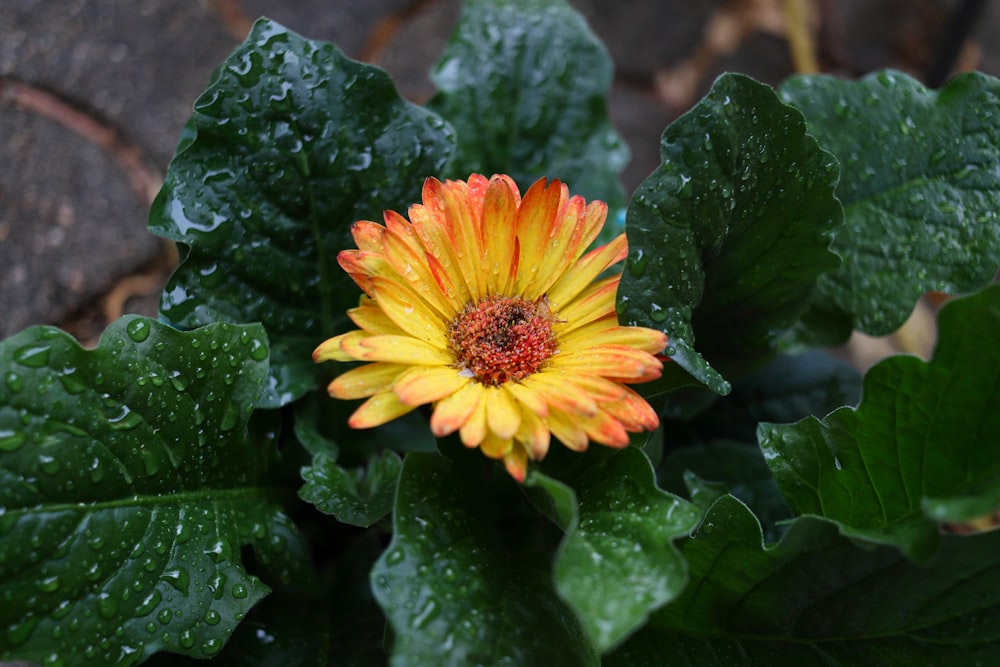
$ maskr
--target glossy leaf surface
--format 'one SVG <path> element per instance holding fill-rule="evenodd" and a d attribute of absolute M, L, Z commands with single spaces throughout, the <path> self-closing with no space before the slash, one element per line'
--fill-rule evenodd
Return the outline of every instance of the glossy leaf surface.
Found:
<path fill-rule="evenodd" d="M 993 286 L 976 295 L 951 302 L 940 312 L 938 345 L 930 362 L 911 356 L 891 356 L 870 369 L 865 378 L 863 398 L 857 409 L 843 407 L 821 420 L 812 417 L 791 425 L 762 424 L 759 432 L 761 448 L 787 499 L 797 514 L 818 514 L 838 523 L 846 534 L 895 545 L 916 559 L 930 558 L 939 542 L 938 522 L 967 520 L 986 513 L 1000 505 L 1000 347 L 982 342 L 1000 340 L 1000 286 Z"/>
<path fill-rule="evenodd" d="M 607 202 L 613 208 L 625 203 L 618 176 L 628 160 L 628 149 L 611 125 L 607 113 L 607 98 L 612 78 L 612 65 L 608 54 L 581 16 L 563 0 L 469 0 L 465 4 L 461 20 L 431 78 L 442 91 L 427 105 L 453 124 L 458 134 L 458 152 L 451 175 L 465 180 L 470 172 L 510 174 L 524 190 L 540 177 L 557 178 L 567 183 L 573 193 Z"/>
<path fill-rule="evenodd" d="M 257 564 L 277 582 L 302 584 L 309 569 L 298 532 L 275 501 L 266 476 L 274 444 L 248 437 L 247 422 L 267 377 L 268 343 L 260 325 L 217 324 L 183 334 L 149 319 L 129 315 L 109 327 L 96 350 L 84 350 L 69 335 L 50 327 L 34 327 L 0 343 L 0 596 L 0 658 L 70 664 L 82 656 L 107 665 L 132 665 L 161 649 L 203 659 L 220 651 L 236 625 L 269 589 L 241 563 L 241 548 L 251 545 Z"/>
<path fill-rule="evenodd" d="M 270 378 L 260 403 L 268 408 L 283 405 L 317 387 L 317 371 L 310 354 L 321 341 L 350 327 L 344 311 L 356 305 L 361 292 L 337 263 L 337 252 L 354 246 L 349 226 L 358 219 L 381 221 L 385 209 L 402 211 L 418 200 L 425 177 L 441 174 L 451 154 L 454 137 L 449 125 L 433 114 L 401 100 L 385 71 L 350 60 L 331 44 L 305 39 L 272 22 L 261 19 L 246 40 L 218 69 L 212 83 L 199 99 L 150 216 L 150 231 L 189 246 L 186 257 L 168 284 L 161 303 L 162 315 L 177 326 L 192 327 L 216 321 L 264 322 L 271 342 Z"/>
<path fill-rule="evenodd" d="M 707 97 L 666 129 L 662 139 L 662 165 L 637 189 L 628 211 L 626 222 L 630 251 L 617 299 L 622 322 L 663 329 L 670 336 L 667 352 L 679 366 L 718 394 L 730 390 L 725 377 L 742 375 L 767 362 L 775 352 L 778 336 L 795 322 L 807 306 L 819 275 L 838 266 L 837 257 L 828 250 L 830 238 L 841 221 L 841 208 L 832 193 L 838 176 L 835 160 L 808 135 L 801 114 L 780 102 L 773 90 L 742 75 L 726 74 L 718 79 Z"/>
<path fill-rule="evenodd" d="M 856 82 L 814 75 L 791 78 L 781 88 L 782 99 L 804 112 L 810 133 L 842 162 L 842 176 L 836 192 L 844 206 L 845 224 L 832 247 L 844 260 L 841 268 L 820 278 L 810 317 L 845 333 L 854 327 L 873 335 L 886 335 L 901 326 L 922 294 L 931 290 L 957 294 L 979 289 L 990 281 L 1000 264 L 1000 80 L 979 73 L 959 74 L 939 91 L 929 90 L 912 78 L 899 72 L 881 71 Z"/>

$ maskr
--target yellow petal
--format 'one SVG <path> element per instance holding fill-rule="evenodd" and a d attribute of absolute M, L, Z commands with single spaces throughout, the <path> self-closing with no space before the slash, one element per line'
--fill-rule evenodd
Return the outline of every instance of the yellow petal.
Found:
<path fill-rule="evenodd" d="M 457 391 L 437 403 L 430 420 L 431 429 L 435 436 L 442 437 L 450 434 L 460 429 L 470 418 L 477 408 L 479 402 L 485 400 L 485 394 L 483 386 L 476 382 L 470 382 Z"/>
<path fill-rule="evenodd" d="M 504 386 L 524 407 L 541 417 L 545 417 L 548 413 L 548 405 L 539 393 L 535 390 L 521 382 L 508 382 Z"/>
<path fill-rule="evenodd" d="M 534 374 L 524 379 L 523 384 L 538 393 L 549 406 L 574 415 L 592 415 L 598 411 L 597 403 L 580 388 L 570 383 L 566 382 L 563 374 L 553 371 Z"/>
<path fill-rule="evenodd" d="M 547 291 L 547 295 L 554 308 L 559 311 L 563 305 L 572 301 L 605 270 L 615 263 L 624 259 L 627 254 L 627 238 L 622 234 L 604 246 L 592 251 L 567 270 L 551 288 Z"/>
<path fill-rule="evenodd" d="M 501 438 L 494 433 L 490 432 L 483 441 L 480 446 L 480 450 L 488 457 L 494 459 L 500 459 L 512 450 L 514 443 L 511 438 Z"/>
<path fill-rule="evenodd" d="M 414 230 L 427 250 L 427 260 L 442 290 L 451 301 L 460 307 L 469 301 L 471 293 L 459 262 L 453 249 L 449 229 L 443 219 L 443 213 L 434 210 L 428 205 L 414 205 L 409 208 L 409 217 Z"/>
<path fill-rule="evenodd" d="M 485 240 L 484 245 L 483 269 L 487 277 L 487 291 L 491 294 L 507 294 L 517 270 L 518 258 L 516 227 L 517 206 L 516 187 L 508 177 L 498 176 L 491 180 L 485 196 L 482 218 L 482 227 L 481 237 Z"/>
<path fill-rule="evenodd" d="M 523 443 L 528 448 L 528 452 L 531 458 L 536 461 L 542 460 L 547 453 L 550 442 L 550 431 L 545 421 L 535 413 L 529 410 L 522 410 L 522 420 L 515 439 Z"/>
<path fill-rule="evenodd" d="M 393 392 L 385 392 L 374 395 L 357 408 L 348 421 L 348 425 L 352 428 L 358 429 L 369 428 L 381 425 L 408 413 L 416 407 L 402 404 Z"/>
<path fill-rule="evenodd" d="M 351 361 L 359 359 L 343 349 L 342 345 L 345 340 L 349 340 L 353 342 L 364 338 L 367 334 L 363 331 L 355 330 L 327 339 L 316 348 L 312 354 L 314 362 L 335 361 Z"/>
<path fill-rule="evenodd" d="M 339 376 L 328 385 L 328 391 L 331 396 L 340 399 L 354 399 L 367 397 L 377 393 L 391 391 L 394 380 L 408 368 L 402 365 L 381 363 L 373 363 L 364 365 L 347 371 Z"/>
<path fill-rule="evenodd" d="M 627 390 L 623 385 L 600 376 L 581 373 L 564 373 L 564 381 L 579 389 L 592 399 L 598 403 L 616 400 L 624 396 Z"/>
<path fill-rule="evenodd" d="M 543 249 L 541 264 L 544 269 L 536 275 L 525 297 L 532 300 L 541 296 L 561 277 L 563 273 L 576 257 L 576 251 L 581 241 L 583 229 L 582 216 L 585 209 L 585 200 L 578 195 L 561 200 L 550 237 Z"/>
<path fill-rule="evenodd" d="M 614 276 L 594 283 L 571 302 L 556 309 L 559 317 L 553 328 L 556 334 L 560 336 L 586 324 L 616 312 L 615 299 L 620 276 Z"/>
<path fill-rule="evenodd" d="M 613 417 L 618 420 L 627 431 L 635 432 L 655 430 L 659 424 L 659 420 L 657 414 L 646 401 L 632 389 L 625 387 L 626 395 L 621 399 L 602 405 L 602 409 L 606 411 Z"/>
<path fill-rule="evenodd" d="M 527 470 L 527 454 L 523 447 L 514 445 L 510 450 L 503 458 L 505 467 L 508 473 L 513 478 L 519 483 L 523 482 L 526 476 Z"/>
<path fill-rule="evenodd" d="M 589 441 L 586 432 L 578 420 L 558 410 L 552 409 L 548 418 L 548 424 L 553 435 L 557 438 L 569 449 L 579 452 L 585 451 L 588 447 Z"/>
<path fill-rule="evenodd" d="M 366 220 L 361 220 L 352 224 L 351 229 L 351 233 L 359 250 L 381 253 L 383 248 L 383 241 L 385 230 L 383 226 L 375 222 Z"/>
<path fill-rule="evenodd" d="M 540 277 L 544 278 L 549 267 L 543 266 L 544 253 L 554 232 L 553 228 L 562 200 L 566 197 L 568 192 L 565 186 L 556 179 L 547 185 L 544 178 L 535 182 L 524 195 L 519 208 L 517 218 L 517 234 L 520 250 L 520 259 L 513 291 L 531 301 L 542 293 L 530 297 L 529 287 Z"/>
<path fill-rule="evenodd" d="M 427 252 L 411 224 L 398 214 L 392 211 L 386 211 L 385 216 L 387 232 L 385 236 L 385 257 L 399 275 L 406 280 L 407 284 L 441 316 L 447 320 L 455 316 L 458 306 L 448 297 L 444 283 L 440 282 L 427 258 Z"/>
<path fill-rule="evenodd" d="M 483 253 L 483 243 L 479 236 L 481 225 L 470 204 L 467 184 L 459 181 L 447 181 L 442 188 L 441 197 L 445 205 L 444 214 L 449 217 L 452 247 L 460 269 L 470 290 L 471 300 L 478 300 L 486 295 L 486 282 L 480 264 Z"/>
<path fill-rule="evenodd" d="M 448 344 L 446 333 L 446 322 L 419 297 L 407 287 L 397 282 L 376 276 L 371 279 L 373 289 L 372 296 L 377 304 L 393 322 L 407 333 L 428 343 L 437 348 L 446 348 Z"/>
<path fill-rule="evenodd" d="M 379 361 L 412 365 L 433 366 L 453 364 L 452 354 L 447 350 L 433 346 L 421 340 L 407 336 L 395 335 L 376 335 L 362 338 L 358 340 L 348 337 L 341 341 L 341 349 L 356 359 L 366 361 Z"/>
<path fill-rule="evenodd" d="M 550 361 L 552 369 L 594 375 L 599 375 L 611 378 L 633 381 L 638 378 L 649 377 L 654 374 L 657 378 L 663 364 L 649 353 L 624 346 L 602 346 L 565 354 L 561 353 Z"/>
<path fill-rule="evenodd" d="M 605 322 L 611 322 L 610 317 L 606 320 L 602 319 L 560 337 L 560 351 L 567 352 L 580 350 L 596 345 L 609 345 L 630 347 L 654 354 L 662 352 L 668 341 L 666 334 L 661 331 L 644 327 L 620 326 L 607 326 Z"/>
<path fill-rule="evenodd" d="M 488 387 L 486 391 L 486 416 L 489 429 L 500 438 L 509 439 L 513 437 L 517 431 L 521 421 L 521 411 L 512 394 L 503 387 Z"/>
<path fill-rule="evenodd" d="M 362 298 L 361 305 L 346 312 L 355 324 L 369 334 L 390 335 L 406 335 L 406 332 L 393 322 L 378 305 L 377 305 L 367 296 Z"/>
<path fill-rule="evenodd" d="M 463 443 L 467 447 L 478 447 L 488 432 L 486 420 L 486 400 L 480 400 L 471 414 L 464 424 L 460 428 L 460 437 Z"/>
<path fill-rule="evenodd" d="M 408 370 L 396 379 L 393 390 L 402 403 L 409 405 L 419 405 L 440 400 L 457 391 L 470 382 L 470 379 L 459 375 L 458 371 L 451 367 L 415 367 Z"/>
<path fill-rule="evenodd" d="M 607 446 L 618 448 L 627 447 L 630 441 L 628 435 L 622 424 L 607 412 L 600 409 L 595 415 L 581 419 L 580 423 L 589 439 Z"/>

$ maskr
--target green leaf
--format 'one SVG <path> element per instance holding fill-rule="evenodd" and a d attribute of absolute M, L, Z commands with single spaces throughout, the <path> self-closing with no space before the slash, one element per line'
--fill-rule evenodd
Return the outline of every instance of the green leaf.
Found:
<path fill-rule="evenodd" d="M 763 524 L 766 536 L 770 538 L 780 535 L 776 524 L 793 516 L 759 448 L 749 444 L 721 441 L 685 447 L 671 453 L 660 468 L 660 483 L 668 490 L 680 494 L 686 491 L 696 505 L 706 509 L 722 495 L 731 494 L 747 505 Z"/>
<path fill-rule="evenodd" d="M 262 326 L 217 324 L 183 334 L 150 319 L 128 316 L 110 325 L 95 350 L 84 350 L 69 335 L 50 327 L 33 327 L 0 343 L 0 577 L 0 658 L 60 664 L 87 658 L 104 665 L 131 665 L 160 650 L 202 658 L 217 654 L 238 622 L 270 589 L 241 564 L 241 547 L 252 545 L 257 563 L 278 583 L 308 584 L 308 564 L 299 534 L 273 497 L 266 475 L 274 444 L 248 437 L 247 422 L 267 375 L 267 344 Z"/>
<path fill-rule="evenodd" d="M 978 294 L 946 304 L 939 315 L 939 339 L 931 362 L 908 356 L 889 357 L 870 369 L 864 380 L 863 398 L 858 408 L 841 408 L 821 420 L 812 417 L 791 425 L 761 424 L 759 443 L 783 493 L 797 514 L 817 514 L 837 523 L 846 535 L 896 546 L 915 559 L 929 559 L 940 541 L 937 522 L 967 520 L 1000 506 L 1000 405 L 1000 347 L 991 343 L 1000 340 L 1000 286 L 993 286 Z"/>
<path fill-rule="evenodd" d="M 577 496 L 570 486 L 558 480 L 541 473 L 536 469 L 530 469 L 522 488 L 532 505 L 543 515 L 564 531 L 574 530 L 577 525 L 579 516 Z"/>
<path fill-rule="evenodd" d="M 687 424 L 670 426 L 672 444 L 677 445 L 687 439 L 694 442 L 704 442 L 719 439 L 727 439 L 750 443 L 755 442 L 758 423 L 762 421 L 785 423 L 797 421 L 809 415 L 823 416 L 840 406 L 856 404 L 860 397 L 861 379 L 859 372 L 851 365 L 834 357 L 825 351 L 811 351 L 795 355 L 781 355 L 771 363 L 743 379 L 734 382 L 732 392 L 726 396 L 715 400 L 709 408 Z"/>
<path fill-rule="evenodd" d="M 199 99 L 150 216 L 150 231 L 189 246 L 188 254 L 168 284 L 160 306 L 164 317 L 180 327 L 193 327 L 214 321 L 265 322 L 272 343 L 270 377 L 260 405 L 277 408 L 316 388 L 319 376 L 310 354 L 321 341 L 348 328 L 345 310 L 356 305 L 360 292 L 336 263 L 337 252 L 354 245 L 349 233 L 350 224 L 359 219 L 380 220 L 384 209 L 402 210 L 419 199 L 424 178 L 441 173 L 451 154 L 454 140 L 451 128 L 437 116 L 401 100 L 386 72 L 348 59 L 331 44 L 307 40 L 270 21 L 258 20 L 247 40 L 219 67 L 211 84 Z"/>
<path fill-rule="evenodd" d="M 523 552 L 523 546 L 506 540 L 482 504 L 490 502 L 490 490 L 456 475 L 456 464 L 441 456 L 416 451 L 406 456 L 399 483 L 393 517 L 394 538 L 372 571 L 373 592 L 396 634 L 391 665 L 448 665 L 495 664 L 565 666 L 597 665 L 600 660 L 573 616 L 552 589 L 548 558 L 539 558 L 537 552 Z"/>
<path fill-rule="evenodd" d="M 372 454 L 365 468 L 344 469 L 333 460 L 323 454 L 315 456 L 312 464 L 302 469 L 302 476 L 305 484 L 299 491 L 299 497 L 314 505 L 322 512 L 333 515 L 341 522 L 362 527 L 370 526 L 391 512 L 401 461 L 399 455 L 390 450 L 385 450 L 380 455 Z"/>
<path fill-rule="evenodd" d="M 882 71 L 855 82 L 811 74 L 790 79 L 780 88 L 783 99 L 805 113 L 810 133 L 842 162 L 842 179 L 836 191 L 844 207 L 845 227 L 837 235 L 832 248 L 845 259 L 840 269 L 820 278 L 810 316 L 828 327 L 837 320 L 844 340 L 852 327 L 874 335 L 885 335 L 903 325 L 921 294 L 933 290 L 956 294 L 976 290 L 992 280 L 1000 261 L 1000 80 L 976 73 L 958 75 L 939 91 L 928 90 L 911 77 L 898 72 Z"/>
<path fill-rule="evenodd" d="M 764 548 L 760 528 L 753 514 L 735 498 L 723 497 L 710 509 L 694 538 L 680 544 L 691 571 L 691 583 L 681 596 L 653 616 L 648 625 L 604 661 L 607 666 L 651 667 L 655 665 L 708 666 L 881 667 L 887 665 L 929 665 L 959 667 L 1000 663 L 1000 532 L 945 537 L 938 557 L 926 566 L 914 563 L 889 546 L 862 550 L 826 522 L 807 517 L 796 520 L 778 545 Z"/>
<path fill-rule="evenodd" d="M 584 628 L 600 651 L 604 651 L 619 643 L 644 623 L 650 613 L 678 595 L 687 581 L 685 563 L 672 543 L 677 537 L 688 534 L 696 525 L 701 514 L 694 506 L 657 488 L 650 462 L 639 449 L 628 448 L 592 467 L 574 483 L 579 501 L 579 519 L 568 531 L 558 553 L 554 569 L 556 590 L 577 614 Z"/>
<path fill-rule="evenodd" d="M 620 318 L 625 324 L 660 328 L 670 336 L 667 352 L 679 366 L 718 394 L 730 390 L 722 376 L 745 374 L 774 356 L 778 336 L 798 319 L 810 300 L 818 275 L 837 266 L 838 258 L 827 249 L 831 235 L 841 220 L 841 209 L 832 193 L 837 180 L 836 161 L 806 133 L 801 114 L 780 102 L 773 90 L 742 75 L 727 74 L 719 78 L 706 98 L 667 128 L 662 139 L 662 165 L 638 187 L 628 211 L 626 222 L 630 251 L 618 294 Z"/>
<path fill-rule="evenodd" d="M 212 667 L 326 667 L 331 663 L 331 639 L 329 613 L 326 603 L 302 593 L 288 590 L 278 590 L 273 592 L 251 611 L 235 630 L 231 638 L 222 651 L 212 659 Z M 162 653 L 143 663 L 145 667 L 203 667 L 206 663 L 203 659 L 183 658 L 174 654 Z"/>
<path fill-rule="evenodd" d="M 458 154 L 452 166 L 452 177 L 467 178 L 470 172 L 509 174 L 523 190 L 540 177 L 559 178 L 576 194 L 605 201 L 614 209 L 625 202 L 618 176 L 628 160 L 628 150 L 608 119 L 606 98 L 613 78 L 610 57 L 582 17 L 563 0 L 467 0 L 457 28 L 431 77 L 441 92 L 427 104 L 454 125 L 458 134 Z"/>

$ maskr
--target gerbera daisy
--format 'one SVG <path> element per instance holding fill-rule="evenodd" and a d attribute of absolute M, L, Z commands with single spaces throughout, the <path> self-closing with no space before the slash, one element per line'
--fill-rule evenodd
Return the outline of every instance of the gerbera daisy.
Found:
<path fill-rule="evenodd" d="M 373 361 L 343 373 L 329 385 L 329 395 L 342 399 L 368 398 L 348 420 L 353 428 L 377 427 L 425 404 L 434 404 L 429 426 L 438 438 L 457 431 L 466 447 L 479 447 L 486 456 L 503 461 L 508 472 L 522 482 L 529 459 L 539 461 L 547 454 L 552 434 L 571 450 L 584 451 L 590 441 L 621 448 L 629 443 L 628 433 L 657 428 L 658 417 L 645 400 L 625 385 L 659 378 L 663 365 L 655 355 L 663 350 L 668 338 L 659 330 L 619 325 L 614 304 L 619 275 L 597 279 L 609 267 L 626 258 L 627 246 L 624 235 L 583 255 L 605 224 L 607 204 L 569 195 L 564 183 L 539 180 L 522 197 L 511 177 L 471 175 L 468 181 L 425 180 L 421 203 L 409 207 L 409 220 L 390 210 L 384 214 L 384 225 L 369 221 L 357 221 L 351 229 L 358 249 L 341 251 L 337 260 L 364 292 L 359 305 L 348 313 L 359 329 L 326 340 L 314 351 L 314 361 Z"/>

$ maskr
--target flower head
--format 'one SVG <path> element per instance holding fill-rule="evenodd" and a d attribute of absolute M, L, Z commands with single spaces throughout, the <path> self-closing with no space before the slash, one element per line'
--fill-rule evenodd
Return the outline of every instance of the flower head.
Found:
<path fill-rule="evenodd" d="M 366 294 L 348 314 L 359 329 L 326 340 L 314 351 L 314 361 L 366 361 L 371 363 L 344 372 L 329 385 L 329 394 L 340 399 L 368 398 L 348 420 L 353 428 L 375 427 L 425 404 L 433 404 L 429 427 L 439 437 L 458 432 L 463 443 L 503 462 L 514 479 L 523 480 L 529 459 L 539 461 L 547 454 L 551 434 L 572 450 L 583 451 L 591 440 L 614 448 L 628 445 L 628 433 L 655 429 L 658 415 L 627 385 L 659 378 L 663 365 L 657 357 L 668 341 L 661 331 L 618 324 L 614 300 L 620 276 L 597 279 L 606 269 L 624 259 L 628 251 L 624 235 L 584 255 L 605 224 L 607 205 L 570 196 L 564 183 L 539 180 L 522 196 L 510 177 L 473 175 L 467 181 L 426 180 L 421 203 L 409 207 L 409 220 L 390 210 L 384 214 L 384 225 L 360 220 L 351 229 L 358 249 L 341 251 L 337 260 Z"/>

